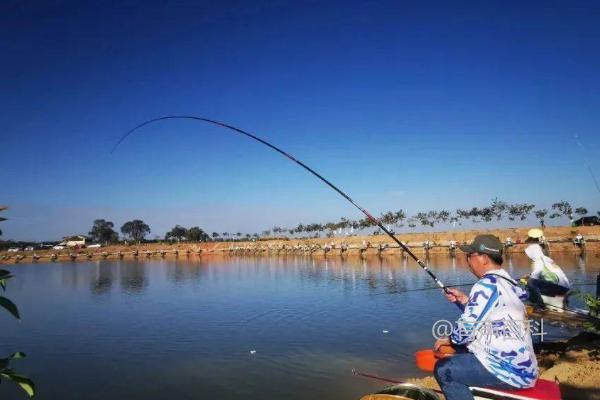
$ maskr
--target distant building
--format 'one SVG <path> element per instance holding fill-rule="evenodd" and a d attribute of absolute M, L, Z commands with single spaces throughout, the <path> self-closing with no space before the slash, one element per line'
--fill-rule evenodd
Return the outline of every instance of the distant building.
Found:
<path fill-rule="evenodd" d="M 60 245 L 64 245 L 68 247 L 84 247 L 87 238 L 84 236 L 80 235 L 76 235 L 74 236 L 70 236 L 63 238 L 63 242 L 60 243 Z"/>

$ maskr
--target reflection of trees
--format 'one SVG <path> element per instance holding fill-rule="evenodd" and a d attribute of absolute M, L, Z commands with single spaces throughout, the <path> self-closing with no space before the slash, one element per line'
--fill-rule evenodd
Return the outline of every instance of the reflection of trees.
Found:
<path fill-rule="evenodd" d="M 585 254 L 579 254 L 577 258 L 577 264 L 581 272 L 584 273 L 586 272 L 586 261 Z"/>
<path fill-rule="evenodd" d="M 121 287 L 127 294 L 138 294 L 143 292 L 148 285 L 148 281 L 146 275 L 145 264 L 142 262 L 121 263 L 121 275 L 120 277 Z"/>
<path fill-rule="evenodd" d="M 203 272 L 206 272 L 204 263 L 201 259 L 194 262 L 190 260 L 179 261 L 178 259 L 173 262 L 169 262 L 166 267 L 166 275 L 168 280 L 177 284 L 188 282 L 195 282 L 199 281 Z"/>
<path fill-rule="evenodd" d="M 436 287 L 435 283 L 416 264 L 412 259 L 396 257 L 378 257 L 374 255 L 361 258 L 356 257 L 344 259 L 338 258 L 333 258 L 325 260 L 306 260 L 304 263 L 301 257 L 297 258 L 299 268 L 297 274 L 301 280 L 308 280 L 320 285 L 324 283 L 333 287 L 338 287 L 345 292 L 363 290 L 375 295 L 384 294 L 394 294 L 409 291 Z M 464 257 L 451 258 L 446 254 L 431 253 L 426 263 L 431 267 L 444 283 L 451 285 L 471 282 L 475 280 L 469 271 Z M 528 263 L 524 262 L 521 268 L 528 268 Z"/>
<path fill-rule="evenodd" d="M 64 262 L 61 266 L 61 274 L 63 286 L 73 288 L 77 288 L 79 279 L 78 266 L 77 264 L 71 263 L 68 264 Z"/>
<path fill-rule="evenodd" d="M 91 290 L 92 294 L 100 295 L 108 292 L 112 286 L 113 280 L 113 266 L 110 262 L 105 262 L 99 261 L 96 266 L 95 275 L 91 282 Z"/>

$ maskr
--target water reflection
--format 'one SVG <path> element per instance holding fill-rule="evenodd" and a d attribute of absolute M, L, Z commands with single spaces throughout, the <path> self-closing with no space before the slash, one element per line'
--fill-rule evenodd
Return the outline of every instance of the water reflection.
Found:
<path fill-rule="evenodd" d="M 136 262 L 119 263 L 120 275 L 120 283 L 121 287 L 126 294 L 135 295 L 143 293 L 149 283 L 146 274 L 146 267 L 144 263 L 135 261 Z"/>
<path fill-rule="evenodd" d="M 104 261 L 100 261 L 96 263 L 95 270 L 95 275 L 91 282 L 91 290 L 92 294 L 97 295 L 102 295 L 108 293 L 112 287 L 113 281 L 114 267 L 113 263 L 108 262 Z"/>
<path fill-rule="evenodd" d="M 578 255 L 578 264 L 580 272 L 585 273 L 586 265 L 586 257 L 585 253 Z"/>
<path fill-rule="evenodd" d="M 506 268 L 510 275 L 514 275 L 514 266 L 511 254 L 509 253 L 508 252 L 505 258 L 505 268 Z"/>
<path fill-rule="evenodd" d="M 63 286 L 75 289 L 82 287 L 88 279 L 85 273 L 85 269 L 80 268 L 80 265 L 73 263 L 64 263 L 59 265 L 61 273 L 62 283 Z"/>
<path fill-rule="evenodd" d="M 198 282 L 202 276 L 207 267 L 206 263 L 201 260 L 192 263 L 187 260 L 181 262 L 177 260 L 174 262 L 167 264 L 166 269 L 166 276 L 169 281 L 178 284 L 189 282 Z"/>

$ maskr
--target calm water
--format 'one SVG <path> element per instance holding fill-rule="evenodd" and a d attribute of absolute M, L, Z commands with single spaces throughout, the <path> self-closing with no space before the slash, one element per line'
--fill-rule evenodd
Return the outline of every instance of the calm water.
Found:
<path fill-rule="evenodd" d="M 118 261 L 16 265 L 9 268 L 17 275 L 10 283 L 6 295 L 18 304 L 22 315 L 20 324 L 5 312 L 0 313 L 0 356 L 19 350 L 28 354 L 28 359 L 15 363 L 15 369 L 35 379 L 40 399 L 232 399 L 249 398 L 272 399 L 356 399 L 383 384 L 352 376 L 352 368 L 395 378 L 422 376 L 413 363 L 413 352 L 432 345 L 431 326 L 436 320 L 457 318 L 457 309 L 446 302 L 438 290 L 401 292 L 406 290 L 433 286 L 426 274 L 413 264 L 398 257 L 315 260 L 310 258 L 289 256 L 276 258 L 251 258 L 205 257 L 201 259 Z M 591 282 L 600 270 L 600 258 L 592 254 L 581 260 L 577 255 L 565 254 L 554 258 L 562 265 L 573 282 Z M 439 256 L 428 261 L 446 284 L 461 284 L 475 281 L 464 266 L 464 260 Z M 525 274 L 530 266 L 525 258 L 513 256 L 505 266 L 515 277 Z M 25 398 L 11 383 L 0 384 L 0 399 Z M 552 328 L 553 336 L 569 333 Z M 581 286 L 584 290 L 594 291 L 594 286 Z"/>

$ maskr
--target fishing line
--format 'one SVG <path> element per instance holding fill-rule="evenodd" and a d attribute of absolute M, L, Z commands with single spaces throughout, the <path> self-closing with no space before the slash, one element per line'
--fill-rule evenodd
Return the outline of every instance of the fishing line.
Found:
<path fill-rule="evenodd" d="M 322 181 L 348 201 L 364 214 L 372 223 L 376 225 L 404 250 L 436 283 L 439 288 L 443 289 L 445 293 L 450 294 L 448 289 L 426 265 L 423 261 L 422 261 L 404 244 L 393 235 L 379 220 L 375 218 L 364 208 L 360 206 L 345 193 L 321 175 L 305 164 L 284 151 L 261 138 L 253 134 L 223 122 L 197 116 L 177 115 L 172 116 L 165 116 L 151 119 L 141 123 L 126 133 L 120 138 L 111 151 L 111 155 L 123 141 L 130 135 L 139 129 L 147 125 L 160 121 L 168 120 L 185 119 L 204 122 L 222 127 L 243 135 L 255 140 L 272 149 L 301 166 Z M 464 309 L 463 305 L 456 302 L 459 308 Z"/>
<path fill-rule="evenodd" d="M 579 139 L 579 135 L 575 134 L 574 139 L 580 148 L 581 148 L 583 155 L 584 162 L 594 182 L 596 188 L 599 193 L 600 193 L 600 186 L 596 177 L 594 173 L 586 156 L 585 149 L 583 145 Z"/>
<path fill-rule="evenodd" d="M 374 293 L 373 296 L 382 295 L 393 295 L 413 292 L 424 291 L 435 290 L 440 289 L 437 287 L 425 287 L 423 288 L 411 289 L 394 291 L 390 292 L 384 292 Z M 460 287 L 471 286 L 475 285 L 476 281 L 472 283 L 461 284 L 453 285 L 445 285 L 446 288 L 451 288 Z"/>

